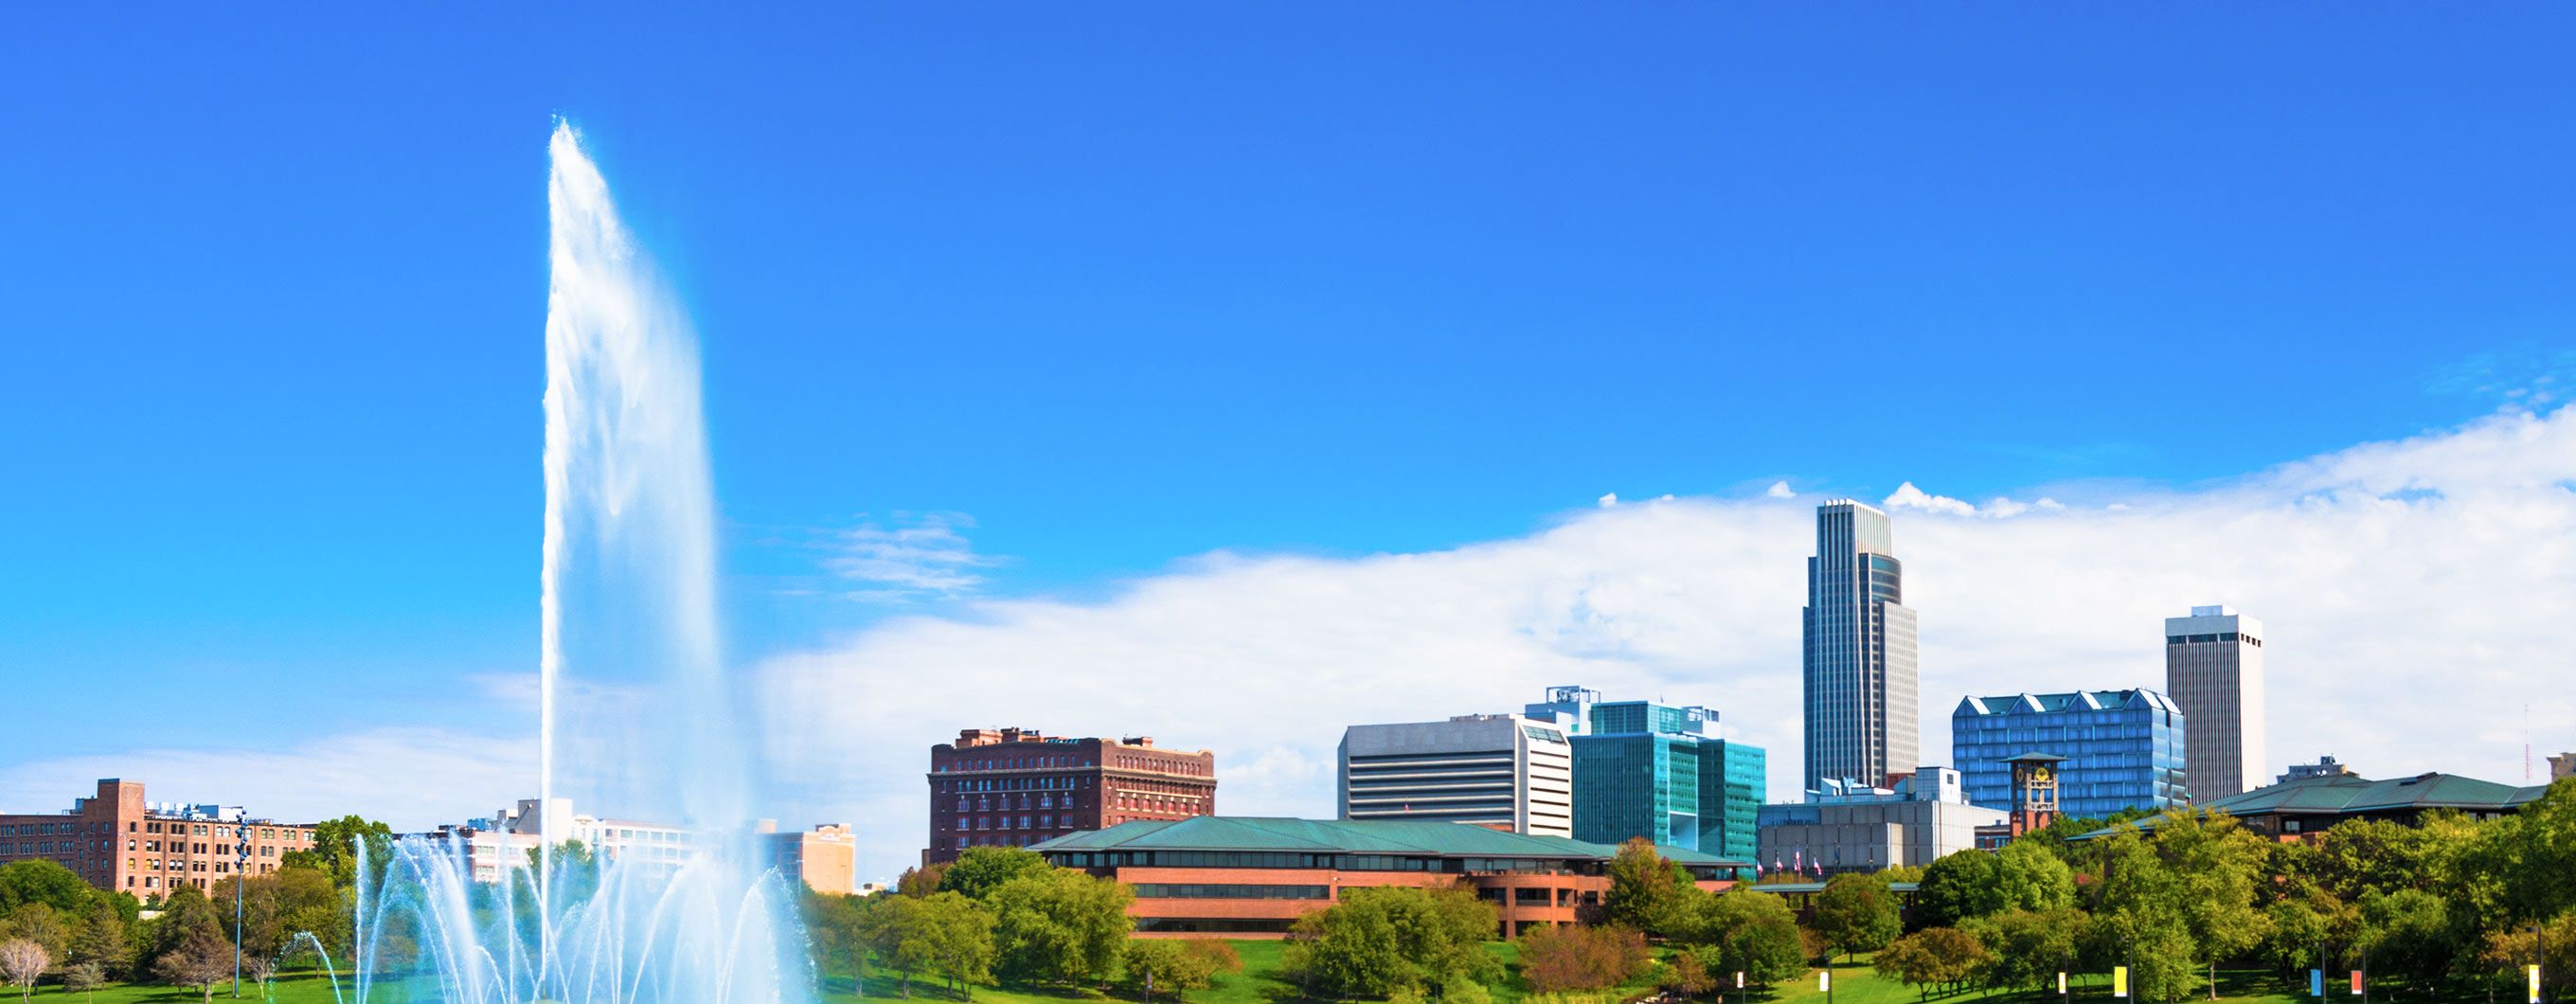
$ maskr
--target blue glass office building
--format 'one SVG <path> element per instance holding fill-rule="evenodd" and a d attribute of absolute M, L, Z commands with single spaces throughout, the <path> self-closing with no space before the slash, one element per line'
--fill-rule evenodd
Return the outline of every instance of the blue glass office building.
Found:
<path fill-rule="evenodd" d="M 1531 715 L 1556 714 L 1582 723 L 1569 738 L 1573 752 L 1573 827 L 1576 840 L 1612 845 L 1641 835 L 1661 844 L 1739 860 L 1752 860 L 1757 848 L 1756 815 L 1767 794 L 1767 756 L 1762 748 L 1722 739 L 1716 733 L 1717 713 L 1709 709 L 1641 701 L 1595 703 L 1597 695 L 1571 688 L 1557 688 L 1554 703 L 1530 705 Z"/>
<path fill-rule="evenodd" d="M 2185 805 L 2185 716 L 2167 695 L 2144 689 L 1965 698 L 1953 714 L 1953 762 L 1962 773 L 1968 800 L 1979 806 L 2011 810 L 2013 794 L 2007 758 L 2034 751 L 2068 758 L 2059 771 L 2060 813 L 2078 818 L 2100 818 L 2131 807 L 2159 810 Z"/>

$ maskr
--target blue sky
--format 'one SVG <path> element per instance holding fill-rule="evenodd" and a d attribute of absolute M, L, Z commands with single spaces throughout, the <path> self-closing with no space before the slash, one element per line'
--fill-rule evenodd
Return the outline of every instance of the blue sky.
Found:
<path fill-rule="evenodd" d="M 1284 5 L 867 6 L 708 15 L 596 10 L 444 16 L 168 12 L 145 23 L 30 10 L 0 46 L 0 188 L 13 196 L 0 221 L 0 528 L 0 660 L 17 691 L 86 710 L 13 727 L 0 761 L 167 742 L 167 719 L 106 713 L 110 698 L 184 693 L 191 718 L 300 700 L 286 723 L 316 733 L 395 715 L 473 714 L 453 679 L 534 665 L 547 137 L 553 115 L 575 120 L 702 332 L 733 649 L 746 662 L 866 632 L 890 614 L 950 611 L 958 598 L 858 602 L 827 566 L 853 527 L 962 512 L 982 596 L 1096 597 L 1209 550 L 1342 556 L 1433 550 L 1528 533 L 1603 495 L 1754 495 L 1770 484 L 1879 498 L 1907 479 L 1963 499 L 2077 483 L 2184 487 L 2483 416 L 2571 362 L 2570 14 L 2552 6 L 1911 7 Z"/>

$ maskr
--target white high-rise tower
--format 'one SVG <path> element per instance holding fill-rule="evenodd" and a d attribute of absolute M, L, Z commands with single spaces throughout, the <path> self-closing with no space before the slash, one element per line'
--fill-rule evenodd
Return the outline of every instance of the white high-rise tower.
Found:
<path fill-rule="evenodd" d="M 2190 616 L 2165 619 L 2167 691 L 2189 723 L 2185 736 L 2185 782 L 2192 800 L 2202 803 L 2240 793 L 2272 776 L 2266 753 L 2266 718 L 2262 623 L 2223 605 L 2193 606 Z"/>

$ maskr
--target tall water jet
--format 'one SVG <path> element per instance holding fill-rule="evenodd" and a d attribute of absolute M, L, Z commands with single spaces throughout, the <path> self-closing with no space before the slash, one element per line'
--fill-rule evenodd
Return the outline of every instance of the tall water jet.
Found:
<path fill-rule="evenodd" d="M 695 333 L 617 212 L 605 181 L 571 125 L 559 122 L 551 140 L 544 531 L 542 559 L 537 828 L 546 835 L 534 868 L 506 868 L 499 881 L 478 883 L 464 846 L 410 838 L 362 865 L 355 933 L 355 999 L 399 983 L 406 998 L 492 1004 L 538 1001 L 710 1003 L 804 1001 L 812 994 L 790 885 L 768 868 L 750 827 L 751 764 L 722 664 L 715 610 L 713 509 Z M 557 817 L 569 800 L 594 812 L 683 823 L 700 843 L 680 862 L 557 857 L 571 820 Z"/>

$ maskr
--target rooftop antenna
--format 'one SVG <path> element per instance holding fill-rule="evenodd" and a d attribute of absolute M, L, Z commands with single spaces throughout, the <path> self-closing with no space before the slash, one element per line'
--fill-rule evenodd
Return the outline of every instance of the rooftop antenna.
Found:
<path fill-rule="evenodd" d="M 2532 749 L 2530 740 L 2529 705 L 2526 701 L 2524 708 L 2524 723 L 2525 740 L 2523 752 L 2524 779 L 2528 784 L 2532 779 Z"/>

